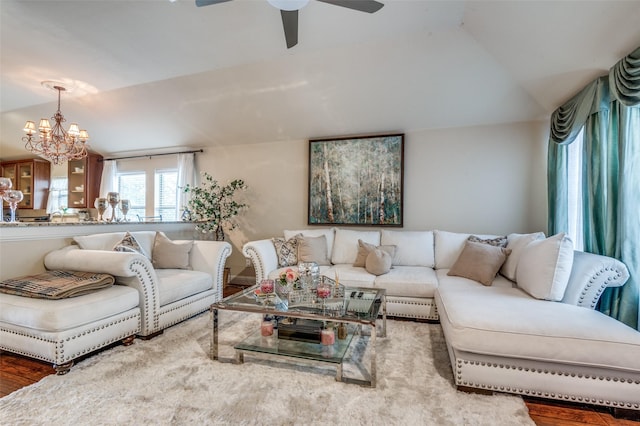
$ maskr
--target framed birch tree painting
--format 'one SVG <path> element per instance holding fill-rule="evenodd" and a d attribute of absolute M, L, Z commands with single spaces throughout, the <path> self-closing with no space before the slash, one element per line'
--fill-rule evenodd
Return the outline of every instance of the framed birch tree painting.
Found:
<path fill-rule="evenodd" d="M 350 225 L 403 227 L 403 174 L 404 134 L 381 135 L 310 140 L 309 155 L 309 176 L 308 225 Z"/>

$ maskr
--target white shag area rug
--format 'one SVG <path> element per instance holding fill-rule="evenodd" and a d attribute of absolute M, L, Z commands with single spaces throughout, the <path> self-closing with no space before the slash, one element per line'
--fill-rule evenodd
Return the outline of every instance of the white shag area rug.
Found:
<path fill-rule="evenodd" d="M 534 425 L 521 398 L 513 395 L 482 395 L 460 392 L 455 389 L 448 355 L 440 325 L 389 320 L 387 338 L 377 338 L 378 383 L 375 389 L 335 381 L 335 368 L 293 364 L 273 358 L 267 360 L 247 356 L 241 365 L 209 360 L 210 315 L 206 313 L 166 330 L 163 335 L 147 341 L 138 339 L 130 347 L 118 346 L 94 355 L 79 363 L 65 376 L 48 376 L 39 382 L 0 399 L 0 425 L 215 425 L 219 424 L 240 425 L 325 425 Z M 260 316 L 221 311 L 221 355 L 233 357 L 232 344 L 238 342 L 238 337 L 259 327 Z M 352 344 L 354 355 L 364 357 L 366 367 L 369 351 L 362 338 Z M 357 364 L 345 367 L 347 373 L 358 373 Z"/>

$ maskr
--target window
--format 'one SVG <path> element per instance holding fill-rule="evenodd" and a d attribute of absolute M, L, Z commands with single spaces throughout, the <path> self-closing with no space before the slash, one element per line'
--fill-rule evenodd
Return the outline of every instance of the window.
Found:
<path fill-rule="evenodd" d="M 174 221 L 178 220 L 177 197 L 177 170 L 160 170 L 155 172 L 154 216 L 162 216 L 162 221 Z"/>
<path fill-rule="evenodd" d="M 130 202 L 130 208 L 127 214 L 128 218 L 136 218 L 136 215 L 142 216 L 146 216 L 145 208 L 146 204 L 146 176 L 144 172 L 128 172 L 126 173 L 118 173 L 118 190 L 121 199 L 128 199 Z"/>
<path fill-rule="evenodd" d="M 574 243 L 575 250 L 581 251 L 584 249 L 583 228 L 583 210 L 582 189 L 583 185 L 582 170 L 583 165 L 584 127 L 574 141 L 568 147 L 568 184 L 568 233 Z"/>
<path fill-rule="evenodd" d="M 161 216 L 163 221 L 178 221 L 177 194 L 177 172 L 176 168 L 166 169 L 157 169 L 149 168 L 145 170 L 131 170 L 118 172 L 118 190 L 121 199 L 130 199 L 130 207 L 127 217 L 132 220 L 137 220 L 137 216 L 144 217 L 157 217 Z"/>

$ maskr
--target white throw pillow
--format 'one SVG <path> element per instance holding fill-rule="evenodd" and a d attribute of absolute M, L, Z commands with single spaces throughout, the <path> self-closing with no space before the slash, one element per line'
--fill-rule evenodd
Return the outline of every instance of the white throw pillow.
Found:
<path fill-rule="evenodd" d="M 80 236 L 73 237 L 73 240 L 78 244 L 81 249 L 90 250 L 104 250 L 111 251 L 125 236 L 127 232 L 114 232 L 110 233 L 103 233 Z M 135 231 L 130 233 L 136 240 L 142 249 L 142 251 L 147 258 L 151 260 L 156 231 Z"/>
<path fill-rule="evenodd" d="M 81 249 L 88 250 L 105 250 L 109 251 L 113 250 L 114 246 L 122 240 L 126 234 L 126 232 L 115 232 L 111 233 L 103 233 L 81 236 L 76 236 L 72 239 L 78 244 Z"/>
<path fill-rule="evenodd" d="M 508 241 L 507 248 L 511 250 L 511 253 L 502 266 L 500 273 L 511 281 L 516 281 L 516 272 L 518 263 L 523 251 L 529 243 L 546 238 L 543 232 L 536 232 L 538 233 L 524 234 L 520 234 L 512 233 L 507 236 Z"/>
<path fill-rule="evenodd" d="M 392 245 L 396 245 L 396 253 L 393 259 L 393 265 L 404 266 L 423 266 L 433 268 L 435 264 L 434 245 L 434 237 L 432 231 L 397 231 L 381 230 L 381 243 L 383 246 Z"/>
<path fill-rule="evenodd" d="M 331 260 L 333 264 L 352 264 L 356 262 L 359 246 L 358 241 L 359 239 L 366 243 L 376 246 L 380 246 L 380 232 L 376 231 L 357 231 L 340 229 L 336 229 L 333 250 Z"/>
<path fill-rule="evenodd" d="M 562 300 L 569 280 L 573 263 L 573 241 L 562 232 L 546 239 L 530 242 L 523 250 L 516 268 L 517 285 L 532 296 L 538 299 L 557 301 Z"/>
<path fill-rule="evenodd" d="M 318 237 L 323 235 L 326 237 L 327 249 L 327 258 L 331 259 L 332 250 L 334 239 L 335 228 L 321 228 L 317 229 L 290 230 L 284 230 L 284 237 L 286 241 L 300 234 L 306 237 Z"/>

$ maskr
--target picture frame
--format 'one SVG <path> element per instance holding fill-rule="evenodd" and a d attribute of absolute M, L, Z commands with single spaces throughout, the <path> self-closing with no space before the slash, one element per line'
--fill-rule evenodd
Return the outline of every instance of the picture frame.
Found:
<path fill-rule="evenodd" d="M 331 138 L 313 139 L 309 141 L 308 212 L 308 225 L 335 225 L 403 227 L 404 141 L 404 133 L 365 136 L 347 136 Z"/>

